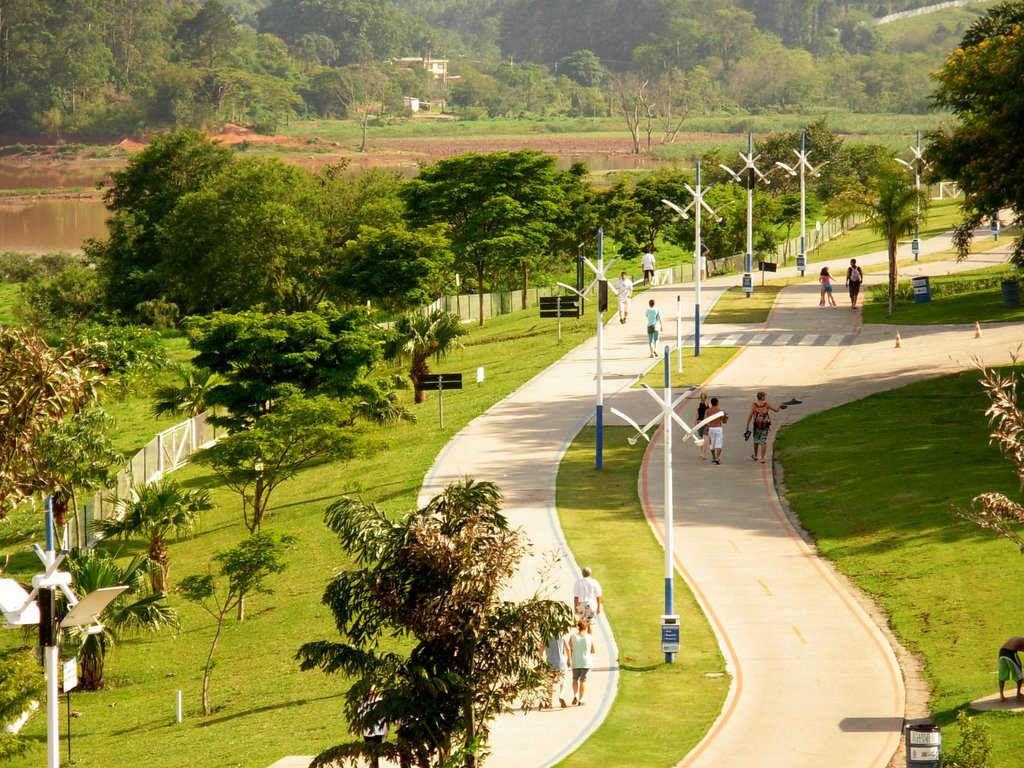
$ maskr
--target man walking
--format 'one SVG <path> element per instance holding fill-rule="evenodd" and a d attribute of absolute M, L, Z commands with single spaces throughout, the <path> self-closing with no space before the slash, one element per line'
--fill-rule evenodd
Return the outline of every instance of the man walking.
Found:
<path fill-rule="evenodd" d="M 589 625 L 600 615 L 602 608 L 602 589 L 600 583 L 591 576 L 592 571 L 588 566 L 581 570 L 581 576 L 575 583 L 573 589 L 574 607 L 577 618 L 586 621 Z"/>
<path fill-rule="evenodd" d="M 625 324 L 627 320 L 630 301 L 633 290 L 633 283 L 626 272 L 622 271 L 619 279 L 615 284 L 614 289 L 618 302 L 618 310 L 620 323 Z"/>
<path fill-rule="evenodd" d="M 724 432 L 723 428 L 728 419 L 728 415 L 719 407 L 719 399 L 716 397 L 712 397 L 710 402 L 711 406 L 706 413 L 706 417 L 718 416 L 708 423 L 708 440 L 714 465 L 720 465 L 721 453 L 724 441 Z"/>
<path fill-rule="evenodd" d="M 644 285 L 648 286 L 652 285 L 655 272 L 655 257 L 653 253 L 653 248 L 648 248 L 643 255 L 641 260 L 641 264 L 644 276 Z"/>

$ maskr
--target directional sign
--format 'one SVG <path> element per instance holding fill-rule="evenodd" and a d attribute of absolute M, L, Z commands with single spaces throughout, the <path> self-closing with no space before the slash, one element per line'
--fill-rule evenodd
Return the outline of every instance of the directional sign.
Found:
<path fill-rule="evenodd" d="M 418 383 L 419 389 L 423 391 L 453 390 L 462 389 L 462 373 L 456 374 L 428 374 L 420 376 Z"/>
<path fill-rule="evenodd" d="M 556 296 L 552 297 L 540 297 L 540 318 L 576 318 L 580 317 L 580 298 L 575 296 Z"/>

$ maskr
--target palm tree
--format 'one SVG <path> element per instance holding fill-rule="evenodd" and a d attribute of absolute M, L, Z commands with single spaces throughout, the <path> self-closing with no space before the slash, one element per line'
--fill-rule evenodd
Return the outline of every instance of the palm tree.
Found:
<path fill-rule="evenodd" d="M 871 189 L 859 202 L 857 206 L 868 218 L 867 222 L 871 229 L 885 238 L 887 243 L 889 268 L 888 316 L 894 315 L 896 288 L 898 275 L 897 258 L 898 240 L 914 232 L 919 210 L 923 211 L 927 206 L 927 196 L 917 189 L 907 177 L 896 169 L 888 169 L 875 179 Z"/>
<path fill-rule="evenodd" d="M 221 376 L 207 368 L 196 368 L 190 365 L 174 364 L 170 369 L 177 378 L 177 382 L 159 386 L 154 393 L 153 415 L 157 416 L 172 415 L 191 418 L 207 410 L 207 401 L 210 391 L 224 382 Z"/>
<path fill-rule="evenodd" d="M 437 309 L 428 314 L 410 313 L 399 318 L 394 325 L 395 334 L 388 346 L 386 354 L 399 362 L 410 360 L 409 377 L 415 390 L 414 403 L 423 403 L 424 396 L 419 384 L 421 377 L 431 372 L 426 361 L 432 356 L 438 362 L 453 350 L 461 347 L 460 337 L 468 333 L 457 314 Z"/>
<path fill-rule="evenodd" d="M 78 594 L 84 595 L 101 588 L 123 585 L 129 588 L 104 609 L 99 618 L 103 628 L 99 633 L 84 635 L 79 650 L 82 667 L 81 686 L 87 690 L 98 690 L 103 687 L 105 656 L 123 634 L 155 632 L 166 627 L 174 628 L 178 626 L 176 613 L 167 603 L 164 594 L 151 593 L 146 583 L 146 575 L 161 569 L 143 555 L 138 555 L 122 566 L 111 555 L 98 550 L 84 551 L 75 549 L 67 559 L 68 568 Z"/>
<path fill-rule="evenodd" d="M 98 522 L 97 527 L 104 536 L 125 538 L 138 537 L 145 538 L 148 543 L 148 557 L 157 567 L 150 575 L 153 593 L 166 593 L 169 576 L 169 562 L 168 539 L 172 537 L 188 537 L 197 529 L 199 513 L 213 508 L 207 489 L 185 490 L 171 478 L 165 477 L 152 484 L 136 484 L 132 486 L 129 498 L 115 500 L 116 516 L 112 519 Z"/>

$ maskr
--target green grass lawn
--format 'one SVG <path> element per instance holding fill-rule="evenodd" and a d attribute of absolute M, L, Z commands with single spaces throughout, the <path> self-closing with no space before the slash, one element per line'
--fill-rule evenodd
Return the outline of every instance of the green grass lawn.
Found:
<path fill-rule="evenodd" d="M 677 763 L 693 748 L 718 716 L 730 683 L 713 633 L 684 582 L 677 575 L 674 587 L 674 609 L 680 616 L 682 648 L 673 665 L 665 664 L 660 648 L 660 616 L 664 611 L 664 550 L 647 524 L 637 496 L 637 480 L 643 455 L 643 447 L 626 443 L 632 429 L 618 427 L 605 429 L 603 470 L 597 471 L 593 464 L 595 429 L 585 428 L 569 448 L 558 473 L 557 505 L 562 526 L 577 561 L 592 567 L 602 583 L 604 599 L 618 646 L 621 667 L 618 693 L 609 715 L 592 737 L 558 765 L 567 767 L 628 765 L 632 768 L 660 768 Z M 593 493 L 598 484 L 602 493 Z"/>
<path fill-rule="evenodd" d="M 271 499 L 267 528 L 296 535 L 300 543 L 288 554 L 289 570 L 270 580 L 275 596 L 251 598 L 251 617 L 243 625 L 228 624 L 211 684 L 211 703 L 217 710 L 207 718 L 198 717 L 200 671 L 213 631 L 211 619 L 172 593 L 171 600 L 180 613 L 182 628 L 177 634 L 122 639 L 107 661 L 108 691 L 73 694 L 71 707 L 83 715 L 73 721 L 75 760 L 81 764 L 119 768 L 140 765 L 178 767 L 185 749 L 196 768 L 262 767 L 288 754 L 313 754 L 344 739 L 340 697 L 347 685 L 344 679 L 299 671 L 293 654 L 304 641 L 337 637 L 331 621 L 320 601 L 325 585 L 338 568 L 348 566 L 321 520 L 325 507 L 343 494 L 355 494 L 391 513 L 412 509 L 425 473 L 444 444 L 469 421 L 593 334 L 593 315 L 563 323 L 563 342 L 557 342 L 554 322 L 537 318 L 536 309 L 490 320 L 484 328 L 473 325 L 465 347 L 433 370 L 464 373 L 466 389 L 445 395 L 445 428 L 438 428 L 437 400 L 432 396 L 415 410 L 419 421 L 383 430 L 365 428 L 361 438 L 367 453 L 361 460 L 313 467 L 279 488 Z M 198 536 L 170 545 L 172 587 L 188 574 L 205 573 L 212 553 L 237 543 L 244 535 L 238 498 L 202 469 L 190 466 L 175 475 L 189 487 L 210 486 L 218 509 L 206 514 Z M 0 530 L 0 560 L 11 554 L 7 575 L 26 580 L 40 568 L 28 545 L 40 539 L 37 516 L 22 511 Z M 38 766 L 45 732 L 44 718 L 34 716 L 25 731 L 38 746 L 9 764 L 19 767 Z M 32 646 L 31 637 L 8 631 L 0 634 L 1 647 Z M 180 726 L 174 724 L 174 696 L 183 690 L 186 718 Z M 141 542 L 112 542 L 109 546 L 125 555 L 141 551 Z M 475 385 L 478 367 L 485 368 L 484 383 Z"/>
<path fill-rule="evenodd" d="M 726 364 L 740 349 L 735 347 L 702 347 L 700 356 L 694 358 L 693 347 L 684 347 L 682 351 L 683 355 L 683 372 L 678 371 L 678 359 L 676 350 L 672 348 L 670 356 L 670 378 L 671 386 L 676 389 L 699 385 L 708 379 L 716 371 Z M 646 384 L 661 393 L 664 387 L 664 370 L 663 357 L 637 382 L 636 386 Z"/>
<path fill-rule="evenodd" d="M 934 295 L 946 285 L 957 284 L 967 288 L 972 281 L 983 281 L 993 282 L 992 278 L 1009 277 L 1014 271 L 1008 264 L 949 275 L 931 277 L 930 284 L 933 294 L 930 301 L 917 303 L 912 298 L 897 302 L 894 316 L 888 317 L 888 302 L 886 288 L 872 288 L 864 304 L 863 319 L 864 323 L 898 323 L 902 325 L 957 324 L 1008 322 L 1024 322 L 1024 307 L 1008 308 L 1003 303 L 1000 284 L 991 285 L 946 296 Z"/>
<path fill-rule="evenodd" d="M 804 419 L 780 432 L 774 449 L 784 468 L 788 500 L 823 554 L 886 608 L 891 626 L 907 647 L 925 658 L 925 675 L 933 691 L 931 710 L 949 743 L 956 741 L 958 730 L 951 726 L 957 710 L 976 698 L 996 691 L 995 654 L 1008 637 L 1021 633 L 1021 616 L 1024 611 L 1024 558 L 1014 545 L 955 516 L 953 508 L 969 506 L 974 495 L 995 490 L 1019 501 L 1021 488 L 1012 467 L 989 442 L 985 411 L 988 402 L 979 385 L 976 370 L 952 376 L 920 382 Z M 994 768 L 1019 766 L 1024 740 L 1019 717 L 994 713 L 980 716 L 993 732 Z"/>
<path fill-rule="evenodd" d="M 755 284 L 753 294 L 748 298 L 740 286 L 732 286 L 720 296 L 706 319 L 708 323 L 764 324 L 781 290 L 789 281 L 767 281 L 765 285 Z"/>

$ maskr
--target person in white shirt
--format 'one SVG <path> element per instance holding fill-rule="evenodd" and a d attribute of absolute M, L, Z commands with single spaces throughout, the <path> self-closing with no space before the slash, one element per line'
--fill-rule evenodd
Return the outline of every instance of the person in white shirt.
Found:
<path fill-rule="evenodd" d="M 576 582 L 573 589 L 574 606 L 577 617 L 586 621 L 592 628 L 592 623 L 600 614 L 603 606 L 602 599 L 602 589 L 600 583 L 591 576 L 592 571 L 588 566 L 582 569 L 581 576 Z"/>
<path fill-rule="evenodd" d="M 641 261 L 644 277 L 644 286 L 650 286 L 653 282 L 655 271 L 655 257 L 651 249 L 648 249 L 643 255 Z"/>
<path fill-rule="evenodd" d="M 630 300 L 633 290 L 633 282 L 624 270 L 615 284 L 614 289 L 618 302 L 618 310 L 620 323 L 625 324 L 627 319 Z"/>

